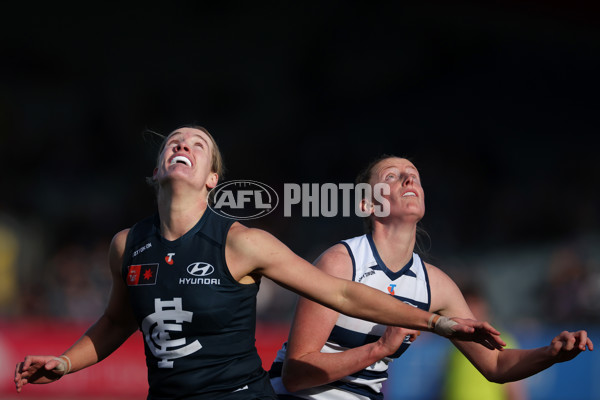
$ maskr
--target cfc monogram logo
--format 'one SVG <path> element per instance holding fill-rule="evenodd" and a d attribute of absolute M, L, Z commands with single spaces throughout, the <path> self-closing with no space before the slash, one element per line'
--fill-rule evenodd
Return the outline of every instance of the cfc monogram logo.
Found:
<path fill-rule="evenodd" d="M 171 340 L 169 332 L 181 332 L 183 323 L 192 321 L 193 313 L 182 309 L 182 298 L 175 298 L 171 301 L 161 301 L 161 299 L 155 299 L 155 312 L 147 316 L 142 322 L 142 329 L 146 343 L 155 357 L 162 359 L 158 363 L 158 368 L 173 368 L 173 359 L 184 357 L 201 349 L 202 345 L 196 340 L 190 344 L 186 344 L 186 338 Z"/>

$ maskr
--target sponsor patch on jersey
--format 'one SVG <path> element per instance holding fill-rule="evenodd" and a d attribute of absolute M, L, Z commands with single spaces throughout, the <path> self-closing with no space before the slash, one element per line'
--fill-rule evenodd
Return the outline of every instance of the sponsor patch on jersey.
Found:
<path fill-rule="evenodd" d="M 365 272 L 361 277 L 356 281 L 360 283 L 361 282 L 366 278 L 370 276 L 375 274 L 375 271 L 371 271 L 373 270 Z"/>
<path fill-rule="evenodd" d="M 197 262 L 190 264 L 187 268 L 187 272 L 191 275 L 198 277 L 201 277 L 210 275 L 214 272 L 214 268 L 211 264 L 204 262 Z"/>
<path fill-rule="evenodd" d="M 145 245 L 134 251 L 132 257 L 135 257 L 143 252 L 148 249 L 152 247 L 152 243 L 150 242 L 148 243 L 145 244 Z"/>
<path fill-rule="evenodd" d="M 390 284 L 387 289 L 389 293 L 389 294 L 394 295 L 395 295 L 395 287 L 398 285 L 394 284 Z"/>
<path fill-rule="evenodd" d="M 128 286 L 151 285 L 156 284 L 159 264 L 142 264 L 140 265 L 130 265 L 128 268 L 128 272 L 126 281 Z"/>
<path fill-rule="evenodd" d="M 173 265 L 174 261 L 173 258 L 175 255 L 175 253 L 168 253 L 166 257 L 165 258 L 166 263 L 170 265 Z"/>
<path fill-rule="evenodd" d="M 179 279 L 179 284 L 190 285 L 220 285 L 220 278 L 208 277 L 215 272 L 215 268 L 211 264 L 204 262 L 196 262 L 189 265 L 187 269 L 188 274 L 193 276 L 193 278 L 189 278 L 183 277 Z"/>

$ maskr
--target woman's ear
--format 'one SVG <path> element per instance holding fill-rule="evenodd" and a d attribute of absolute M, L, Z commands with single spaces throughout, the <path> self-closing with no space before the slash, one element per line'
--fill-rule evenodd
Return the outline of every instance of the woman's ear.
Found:
<path fill-rule="evenodd" d="M 362 217 L 367 217 L 373 214 L 374 210 L 374 205 L 371 201 L 364 198 L 360 201 L 359 206 L 360 212 Z"/>
<path fill-rule="evenodd" d="M 219 177 L 217 173 L 210 172 L 209 176 L 207 179 L 206 186 L 210 189 L 214 188 L 218 183 L 218 181 Z"/>

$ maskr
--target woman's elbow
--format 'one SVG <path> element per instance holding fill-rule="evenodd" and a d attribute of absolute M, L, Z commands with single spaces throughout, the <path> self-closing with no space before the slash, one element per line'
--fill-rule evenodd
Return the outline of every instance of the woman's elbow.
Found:
<path fill-rule="evenodd" d="M 503 374 L 498 373 L 494 371 L 481 371 L 482 375 L 490 382 L 499 384 L 503 384 L 509 382 L 511 381 L 505 377 Z"/>
<path fill-rule="evenodd" d="M 281 373 L 282 384 L 288 392 L 295 392 L 312 387 L 315 382 L 312 381 L 312 376 L 311 372 L 313 372 L 311 368 L 307 368 L 308 364 L 300 359 L 288 357 L 284 362 Z"/>
<path fill-rule="evenodd" d="M 287 374 L 284 370 L 281 377 L 283 385 L 288 392 L 295 392 L 302 389 L 300 385 L 300 380 L 296 374 L 288 373 Z"/>

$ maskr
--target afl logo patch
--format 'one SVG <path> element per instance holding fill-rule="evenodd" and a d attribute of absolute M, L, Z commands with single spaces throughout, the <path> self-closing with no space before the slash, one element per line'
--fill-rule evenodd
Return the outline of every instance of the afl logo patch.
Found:
<path fill-rule="evenodd" d="M 209 196 L 215 201 L 209 201 L 208 206 L 217 214 L 225 218 L 245 220 L 260 218 L 270 213 L 277 207 L 279 200 L 277 193 L 273 188 L 261 182 L 249 180 L 233 180 L 235 181 L 224 182 L 219 184 L 210 191 Z"/>
<path fill-rule="evenodd" d="M 210 264 L 203 262 L 197 262 L 190 264 L 187 268 L 187 272 L 191 275 L 198 277 L 201 277 L 211 275 L 214 271 L 214 267 Z"/>

